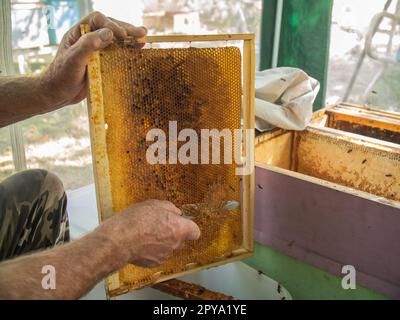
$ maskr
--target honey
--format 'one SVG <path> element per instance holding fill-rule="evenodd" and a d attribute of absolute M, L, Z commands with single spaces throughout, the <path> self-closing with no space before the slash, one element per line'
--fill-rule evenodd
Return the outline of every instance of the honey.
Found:
<path fill-rule="evenodd" d="M 243 248 L 244 235 L 243 226 L 243 179 L 236 174 L 236 164 L 213 164 L 210 160 L 208 164 L 159 163 L 151 164 L 146 160 L 146 152 L 151 144 L 145 137 L 151 129 L 160 129 L 168 135 L 170 121 L 176 122 L 178 131 L 188 128 L 193 129 L 200 137 L 202 129 L 227 129 L 232 132 L 242 128 L 242 55 L 239 47 L 231 46 L 196 48 L 151 48 L 139 49 L 119 43 L 114 43 L 95 56 L 89 64 L 90 100 L 90 117 L 97 170 L 95 174 L 97 178 L 98 198 L 101 203 L 111 203 L 110 209 L 100 203 L 100 215 L 103 220 L 108 214 L 116 214 L 132 204 L 147 199 L 169 200 L 181 209 L 190 210 L 201 231 L 201 237 L 195 241 L 187 242 L 182 250 L 177 251 L 159 267 L 150 269 L 129 265 L 120 270 L 117 276 L 118 286 L 126 291 L 154 284 L 159 278 L 183 272 L 194 266 L 205 266 L 231 257 L 234 251 Z M 110 191 L 110 201 L 99 194 L 108 187 Z M 226 208 L 228 202 L 238 203 L 238 207 Z M 99 168 L 103 162 L 107 171 L 100 172 Z M 167 150 L 169 159 L 174 155 Z M 178 147 L 185 142 L 176 141 Z"/>

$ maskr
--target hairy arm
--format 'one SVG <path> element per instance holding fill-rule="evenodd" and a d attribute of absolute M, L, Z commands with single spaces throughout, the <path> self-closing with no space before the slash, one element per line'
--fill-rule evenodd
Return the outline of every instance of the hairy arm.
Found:
<path fill-rule="evenodd" d="M 86 293 L 98 282 L 112 272 L 120 268 L 126 263 L 115 244 L 107 240 L 97 232 L 94 233 L 72 243 L 48 250 L 24 256 L 4 262 L 0 264 L 0 299 L 78 299 Z M 55 273 L 55 290 L 42 288 L 42 280 L 47 273 L 43 274 L 42 270 L 44 266 L 50 266 L 54 267 Z"/>
<path fill-rule="evenodd" d="M 2 127 L 15 122 L 23 120 L 32 116 L 48 112 L 54 109 L 54 105 L 50 97 L 46 95 L 46 90 L 41 77 L 39 76 L 26 77 L 25 75 L 20 77 L 0 77 L 0 127 Z"/>
<path fill-rule="evenodd" d="M 128 263 L 132 263 L 144 267 L 157 267 L 176 250 L 181 249 L 185 241 L 199 239 L 200 231 L 197 225 L 193 222 L 180 216 L 181 211 L 170 202 L 155 200 L 148 200 L 134 205 L 100 225 L 96 230 L 81 239 L 68 244 L 44 251 L 31 254 L 0 263 L 0 299 L 76 299 L 81 297 L 85 294 L 104 277 L 120 268 Z M 46 274 L 42 274 L 43 266 L 53 266 L 55 271 L 55 289 L 43 289 L 42 280 Z"/>

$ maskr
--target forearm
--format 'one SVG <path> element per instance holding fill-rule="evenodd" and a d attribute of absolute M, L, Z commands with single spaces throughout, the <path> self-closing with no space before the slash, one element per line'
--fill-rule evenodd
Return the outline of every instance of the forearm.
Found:
<path fill-rule="evenodd" d="M 32 116 L 45 113 L 56 109 L 57 105 L 53 101 L 52 92 L 46 89 L 46 85 L 41 76 L 23 76 L 19 77 L 0 77 L 0 127 L 2 127 L 23 120 Z"/>
<path fill-rule="evenodd" d="M 0 264 L 0 299 L 77 299 L 85 294 L 104 277 L 122 267 L 126 263 L 125 259 L 120 253 L 116 245 L 97 230 L 92 233 L 79 240 L 73 242 L 56 248 L 20 257 Z M 42 274 L 42 268 L 47 265 L 53 266 L 55 270 L 55 289 L 43 289 L 42 284 L 42 279 L 46 274 Z"/>

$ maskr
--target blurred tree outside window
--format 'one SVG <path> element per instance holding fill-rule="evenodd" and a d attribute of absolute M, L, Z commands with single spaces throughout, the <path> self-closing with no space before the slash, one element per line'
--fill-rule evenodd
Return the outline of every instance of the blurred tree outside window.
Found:
<path fill-rule="evenodd" d="M 54 112 L 34 117 L 21 122 L 25 146 L 25 151 L 28 168 L 41 168 L 49 170 L 57 174 L 62 180 L 67 190 L 79 188 L 93 182 L 92 165 L 86 104 L 83 102 L 76 105 L 63 108 Z M 26 1 L 12 0 L 13 50 L 14 69 L 20 74 L 33 74 L 42 72 L 52 60 L 57 52 L 58 44 L 64 33 L 80 19 L 78 0 L 60 1 L 49 0 L 43 1 Z"/>
<path fill-rule="evenodd" d="M 362 64 L 352 90 L 346 100 L 345 94 L 365 44 L 366 36 L 370 28 L 372 18 L 383 10 L 386 4 L 390 13 L 395 13 L 400 7 L 400 0 L 377 0 L 373 1 L 357 0 L 334 0 L 334 4 L 332 17 L 330 55 L 327 92 L 327 105 L 331 105 L 344 100 L 354 103 L 392 111 L 400 112 L 400 55 L 396 62 L 388 64 L 372 58 L 367 55 Z M 377 33 L 373 42 L 373 46 L 377 53 L 394 57 L 400 54 L 400 24 L 393 25 L 391 21 L 384 20 L 379 28 L 386 31 Z M 389 49 L 389 34 L 393 31 L 392 43 Z"/>

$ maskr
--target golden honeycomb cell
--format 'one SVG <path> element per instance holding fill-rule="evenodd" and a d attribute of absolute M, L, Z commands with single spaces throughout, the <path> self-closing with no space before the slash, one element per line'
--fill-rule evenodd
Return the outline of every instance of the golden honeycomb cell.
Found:
<path fill-rule="evenodd" d="M 180 164 L 149 164 L 146 159 L 146 151 L 153 142 L 147 141 L 146 136 L 150 129 L 161 129 L 166 133 L 168 142 L 170 121 L 176 121 L 178 134 L 184 128 L 194 129 L 200 139 L 202 129 L 228 129 L 232 132 L 241 128 L 242 111 L 242 56 L 239 48 L 231 46 L 204 48 L 162 48 L 136 49 L 122 44 L 114 43 L 93 57 L 89 65 L 90 117 L 97 192 L 101 219 L 117 213 L 134 203 L 148 199 L 167 199 L 180 208 L 190 208 L 194 220 L 200 227 L 202 234 L 199 240 L 188 242 L 182 250 L 178 251 L 158 268 L 147 269 L 129 265 L 120 270 L 117 277 L 116 293 L 142 287 L 184 272 L 192 265 L 205 266 L 226 260 L 237 250 L 243 248 L 243 179 L 236 174 L 236 164 Z M 224 205 L 229 201 L 237 201 L 241 206 L 229 211 Z M 223 159 L 223 144 L 221 144 L 220 158 Z M 178 149 L 186 142 L 177 142 Z M 167 150 L 167 161 L 170 154 Z M 210 163 L 212 152 L 210 148 Z"/>

